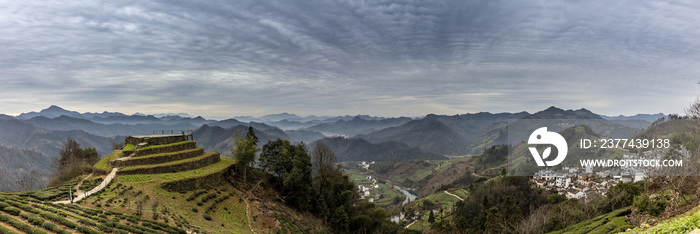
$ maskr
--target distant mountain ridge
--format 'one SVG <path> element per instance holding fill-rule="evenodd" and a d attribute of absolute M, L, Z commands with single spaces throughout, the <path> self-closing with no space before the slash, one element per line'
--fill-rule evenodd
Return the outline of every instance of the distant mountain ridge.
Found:
<path fill-rule="evenodd" d="M 405 144 L 409 147 L 416 147 L 423 151 L 446 155 L 465 155 L 478 153 L 492 145 L 505 143 L 507 134 L 504 128 L 509 120 L 518 119 L 604 119 L 600 116 L 586 109 L 564 110 L 553 106 L 541 111 L 531 114 L 527 112 L 507 113 L 494 113 L 484 112 L 454 115 L 443 115 L 429 114 L 422 118 L 415 119 L 406 117 L 393 118 L 377 117 L 365 115 L 327 117 L 309 116 L 304 117 L 289 113 L 272 114 L 259 117 L 245 117 L 248 122 L 233 118 L 221 120 L 208 120 L 200 116 L 194 118 L 168 114 L 159 116 L 138 114 L 128 115 L 116 112 L 90 113 L 78 113 L 53 105 L 38 112 L 25 113 L 15 117 L 27 123 L 49 130 L 81 130 L 91 134 L 112 137 L 117 136 L 150 134 L 155 130 L 200 130 L 201 134 L 213 131 L 231 136 L 232 131 L 220 131 L 230 129 L 250 126 L 271 137 L 288 138 L 293 141 L 310 144 L 317 140 L 325 137 L 340 136 L 363 138 L 373 145 L 359 144 L 370 148 L 385 142 L 396 142 Z M 232 145 L 228 143 L 220 144 L 228 140 L 226 136 L 218 143 L 216 137 L 210 137 L 200 142 L 212 146 L 211 151 L 227 153 Z M 611 119 L 611 124 L 618 124 L 628 128 L 639 129 L 647 127 L 644 122 Z"/>
<path fill-rule="evenodd" d="M 391 127 L 364 135 L 358 135 L 358 137 L 366 139 L 374 143 L 384 142 L 393 140 L 405 143 L 410 146 L 414 146 L 428 152 L 433 152 L 445 155 L 462 155 L 478 153 L 484 149 L 477 149 L 481 139 L 487 138 L 489 133 L 499 126 L 495 125 L 504 123 L 511 119 L 519 119 L 530 115 L 526 112 L 512 113 L 503 113 L 493 114 L 486 112 L 479 113 L 448 116 L 431 114 L 421 119 L 413 120 L 395 127 Z"/>
<path fill-rule="evenodd" d="M 643 120 L 651 122 L 653 122 L 663 117 L 664 117 L 668 116 L 662 113 L 658 113 L 656 114 L 638 114 L 631 116 L 617 115 L 619 116 L 612 116 L 600 115 L 602 118 L 610 120 Z"/>
<path fill-rule="evenodd" d="M 577 110 L 565 110 L 552 106 L 542 111 L 538 112 L 531 115 L 524 117 L 524 119 L 602 119 L 600 116 L 584 108 Z"/>
<path fill-rule="evenodd" d="M 311 130 L 323 133 L 327 135 L 342 135 L 350 137 L 353 137 L 360 134 L 364 134 L 383 129 L 396 126 L 412 120 L 412 119 L 406 117 L 379 119 L 366 119 L 359 116 L 356 116 L 349 120 L 345 120 L 341 119 L 334 122 L 322 123 L 305 128 L 307 130 Z"/>
<path fill-rule="evenodd" d="M 605 120 L 598 115 L 586 109 L 572 110 L 565 110 L 553 106 L 532 114 L 526 112 L 512 113 L 502 113 L 494 114 L 486 112 L 451 116 L 430 114 L 421 119 L 413 120 L 400 125 L 363 135 L 356 136 L 374 143 L 393 141 L 401 142 L 413 147 L 418 147 L 422 150 L 447 155 L 461 155 L 476 154 L 493 145 L 506 144 L 507 140 L 507 133 L 506 128 L 508 121 L 520 119 L 586 119 L 602 121 L 595 129 L 603 130 L 611 128 L 630 136 L 640 129 L 618 124 Z"/>
<path fill-rule="evenodd" d="M 438 154 L 423 151 L 416 147 L 411 147 L 403 143 L 392 141 L 384 142 L 375 144 L 361 138 L 331 137 L 333 138 L 324 138 L 318 141 L 328 145 L 333 151 L 337 157 L 337 161 L 341 162 L 350 161 L 403 161 L 416 159 L 427 160 L 439 160 L 447 158 Z"/>

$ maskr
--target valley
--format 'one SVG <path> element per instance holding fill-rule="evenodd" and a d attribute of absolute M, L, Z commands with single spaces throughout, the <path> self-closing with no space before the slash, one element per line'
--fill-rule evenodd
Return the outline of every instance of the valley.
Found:
<path fill-rule="evenodd" d="M 547 187 L 545 183 L 519 176 L 510 176 L 511 168 L 531 169 L 517 165 L 533 160 L 529 155 L 521 153 L 523 145 L 507 146 L 506 128 L 521 121 L 543 121 L 554 118 L 596 120 L 594 124 L 555 129 L 567 140 L 572 159 L 582 158 L 584 153 L 575 139 L 606 137 L 665 137 L 682 144 L 683 149 L 695 150 L 694 143 L 683 130 L 689 127 L 673 119 L 656 120 L 640 130 L 628 119 L 607 117 L 609 121 L 587 110 L 564 110 L 554 107 L 535 113 L 482 113 L 450 116 L 430 115 L 420 118 L 387 118 L 363 116 L 329 117 L 325 119 L 289 119 L 269 118 L 264 122 L 244 122 L 233 119 L 211 120 L 198 117 L 108 115 L 75 113 L 55 107 L 19 118 L 5 117 L 1 121 L 13 131 L 0 136 L 0 149 L 10 155 L 26 155 L 30 160 L 8 161 L 13 157 L 0 157 L 18 168 L 31 171 L 38 158 L 47 158 L 61 150 L 61 136 L 72 137 L 84 148 L 95 148 L 101 155 L 110 148 L 116 148 L 94 164 L 90 173 L 73 179 L 57 187 L 34 190 L 26 188 L 42 188 L 52 169 L 45 164 L 41 171 L 22 192 L 7 192 L 0 194 L 0 200 L 16 208 L 21 202 L 29 206 L 19 207 L 19 219 L 13 217 L 14 209 L 8 208 L 1 226 L 11 231 L 38 230 L 52 231 L 53 225 L 74 232 L 129 232 L 171 231 L 264 233 L 335 232 L 359 226 L 343 226 L 341 211 L 326 212 L 315 203 L 306 205 L 287 189 L 286 173 L 278 174 L 271 158 L 259 158 L 247 172 L 249 178 L 244 181 L 233 150 L 240 142 L 239 133 L 254 131 L 262 149 L 282 155 L 286 152 L 302 153 L 295 148 L 309 150 L 325 145 L 334 155 L 338 168 L 323 173 L 341 173 L 347 176 L 347 192 L 341 196 L 326 194 L 332 200 L 347 196 L 353 202 L 340 207 L 361 207 L 369 215 L 378 215 L 383 223 L 373 227 L 388 230 L 401 227 L 410 232 L 449 232 L 462 228 L 474 231 L 498 230 L 508 232 L 545 232 L 568 233 L 577 230 L 633 231 L 657 224 L 659 230 L 694 217 L 693 207 L 698 203 L 685 192 L 677 194 L 683 199 L 664 201 L 668 209 L 660 214 L 689 212 L 677 221 L 658 221 L 649 213 L 643 213 L 639 199 L 668 190 L 665 184 L 655 190 L 630 190 L 644 185 L 634 181 L 609 185 L 600 196 L 604 198 L 595 202 L 580 198 L 571 200 L 565 189 Z M 177 128 L 187 127 L 186 135 L 173 134 L 168 136 L 188 138 L 142 146 L 131 138 L 119 135 L 133 130 L 140 133 L 149 128 Z M 616 149 L 598 150 L 591 153 L 609 159 L 628 158 L 629 150 Z M 35 216 L 54 217 L 41 213 L 40 209 L 66 218 L 43 225 L 31 220 Z M 308 174 L 313 177 L 308 191 L 321 191 L 316 164 Z M 114 169 L 116 176 L 100 190 L 87 192 L 101 184 Z M 538 214 L 546 218 L 544 223 L 527 227 Z M 576 165 L 566 164 L 551 168 L 553 173 Z M 70 195 L 86 197 L 70 205 Z M 653 177 L 642 181 L 649 184 L 662 184 Z M 14 183 L 6 177 L 0 177 L 0 185 Z M 572 185 L 589 179 L 573 176 Z M 555 214 L 565 212 L 584 212 L 577 216 Z M 98 218 L 87 218 L 86 213 L 96 213 Z M 629 191 L 617 195 L 613 191 Z M 304 215 L 314 211 L 317 215 Z"/>

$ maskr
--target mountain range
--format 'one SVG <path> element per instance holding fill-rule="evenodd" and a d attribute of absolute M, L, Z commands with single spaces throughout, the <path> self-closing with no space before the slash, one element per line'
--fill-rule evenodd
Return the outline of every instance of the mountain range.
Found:
<path fill-rule="evenodd" d="M 256 117 L 231 118 L 222 120 L 206 119 L 200 116 L 194 117 L 186 113 L 149 115 L 139 114 L 127 115 L 119 112 L 81 113 L 53 105 L 40 111 L 25 113 L 16 116 L 0 115 L 0 146 L 4 146 L 0 158 L 31 162 L 41 158 L 35 165 L 2 164 L 9 169 L 18 168 L 27 171 L 33 168 L 43 175 L 51 174 L 50 159 L 57 156 L 60 148 L 69 136 L 85 148 L 96 148 L 102 156 L 111 152 L 113 142 L 122 142 L 126 135 L 147 135 L 161 130 L 169 131 L 194 130 L 194 137 L 205 150 L 230 155 L 230 150 L 235 144 L 233 139 L 236 130 L 247 131 L 248 126 L 252 126 L 261 140 L 261 145 L 272 139 L 286 138 L 295 143 L 303 142 L 311 147 L 319 141 L 329 145 L 340 161 L 358 161 L 362 160 L 385 161 L 398 161 L 416 159 L 435 159 L 453 156 L 476 154 L 493 145 L 506 143 L 506 122 L 516 119 L 594 119 L 605 121 L 605 126 L 624 130 L 625 134 L 634 134 L 664 114 L 636 115 L 641 119 L 625 116 L 600 116 L 586 109 L 568 110 L 552 107 L 532 114 L 527 112 L 507 113 L 491 113 L 485 112 L 455 115 L 442 115 L 430 114 L 420 118 L 397 117 L 390 118 L 365 115 L 347 116 L 301 116 L 285 113 Z M 607 127 L 593 128 L 602 132 Z M 8 181 L 0 181 L 1 188 Z"/>

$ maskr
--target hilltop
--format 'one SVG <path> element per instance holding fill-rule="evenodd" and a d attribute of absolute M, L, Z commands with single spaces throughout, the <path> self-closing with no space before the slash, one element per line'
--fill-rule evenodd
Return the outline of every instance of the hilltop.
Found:
<path fill-rule="evenodd" d="M 303 215 L 272 198 L 278 196 L 274 190 L 244 183 L 238 180 L 234 168 L 236 160 L 213 153 L 206 153 L 186 136 L 180 135 L 128 137 L 124 149 L 116 150 L 95 165 L 93 173 L 70 181 L 61 186 L 42 190 L 16 193 L 4 193 L 0 195 L 0 229 L 5 230 L 40 233 L 47 231 L 94 233 L 164 233 L 206 232 L 210 233 L 249 232 L 286 232 L 317 231 L 324 230 L 324 224 L 318 220 Z M 75 204 L 70 204 L 69 193 L 76 194 Z"/>

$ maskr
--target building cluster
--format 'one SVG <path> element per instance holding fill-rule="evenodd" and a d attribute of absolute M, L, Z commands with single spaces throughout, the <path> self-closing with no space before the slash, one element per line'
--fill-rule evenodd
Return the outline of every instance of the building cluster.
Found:
<path fill-rule="evenodd" d="M 370 189 L 378 189 L 379 187 L 376 179 L 369 175 L 366 175 L 366 176 L 365 180 L 358 182 L 358 191 L 360 195 L 360 199 L 363 199 L 368 198 L 368 202 L 373 202 L 382 198 L 382 195 L 379 191 L 374 194 L 371 193 Z M 370 165 L 371 165 L 375 164 L 375 160 L 368 163 L 366 161 L 363 161 L 357 165 L 365 170 L 369 170 Z M 366 181 L 371 181 L 373 185 L 366 186 L 361 184 L 361 183 Z"/>
<path fill-rule="evenodd" d="M 572 198 L 581 199 L 591 197 L 595 194 L 600 195 L 604 195 L 610 187 L 620 182 L 622 173 L 615 172 L 615 170 L 606 170 L 601 172 L 593 173 L 587 168 L 583 170 L 573 167 L 565 167 L 560 170 L 543 169 L 534 174 L 532 179 L 538 187 L 559 192 L 561 194 L 565 195 L 568 199 Z M 617 175 L 612 177 L 609 175 Z"/>
<path fill-rule="evenodd" d="M 367 161 L 362 161 L 362 162 L 358 164 L 358 166 L 365 169 L 365 170 L 369 170 L 370 165 L 376 164 L 375 163 L 375 161 L 371 161 L 370 163 L 365 162 Z"/>
<path fill-rule="evenodd" d="M 371 176 L 367 175 L 369 176 L 366 176 L 366 181 L 372 181 L 372 185 L 366 186 L 361 184 L 357 185 L 358 187 L 358 191 L 360 194 L 360 199 L 369 198 L 368 201 L 370 202 L 374 202 L 375 200 L 379 200 L 382 196 L 382 194 L 378 192 L 373 195 L 371 193 L 370 189 L 378 189 L 379 187 L 377 183 L 376 179 Z"/>
<path fill-rule="evenodd" d="M 623 167 L 594 167 L 589 166 L 587 167 L 564 167 L 558 170 L 546 169 L 540 170 L 533 175 L 532 179 L 536 186 L 545 189 L 556 191 L 565 196 L 569 199 L 573 198 L 580 199 L 587 199 L 597 195 L 604 196 L 607 192 L 609 188 L 621 182 L 626 183 L 632 183 L 643 180 L 647 175 L 646 168 L 642 167 L 627 166 Z M 668 149 L 663 150 L 652 150 L 643 152 L 639 154 L 631 153 L 626 153 L 622 156 L 622 160 L 632 160 L 641 158 L 654 159 L 661 159 Z M 683 147 L 679 151 L 684 158 L 689 157 L 689 152 Z"/>

